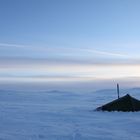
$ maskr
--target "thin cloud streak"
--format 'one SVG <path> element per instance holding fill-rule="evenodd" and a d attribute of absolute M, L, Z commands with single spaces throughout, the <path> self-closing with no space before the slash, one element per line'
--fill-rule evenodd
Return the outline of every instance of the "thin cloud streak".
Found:
<path fill-rule="evenodd" d="M 89 52 L 94 53 L 101 55 L 113 56 L 117 57 L 128 58 L 129 56 L 129 55 L 118 53 L 111 52 L 103 51 L 96 50 L 90 49 L 83 49 L 84 52 L 84 50 Z"/>
<path fill-rule="evenodd" d="M 33 45 L 35 46 L 29 45 L 19 44 L 5 43 L 0 43 L 0 48 L 7 48 L 5 47 L 10 48 L 12 48 L 10 49 L 15 48 L 21 49 L 32 50 L 33 52 L 40 51 L 38 50 L 43 51 L 47 51 L 47 50 L 46 46 L 42 47 L 43 46 L 37 46 Z"/>
<path fill-rule="evenodd" d="M 5 47 L 3 48 L 8 47 L 9 49 L 9 47 L 13 48 L 11 47 L 16 48 L 26 49 L 28 50 L 33 49 L 33 52 L 41 50 L 39 51 L 46 51 L 46 53 L 51 53 L 51 52 L 53 53 L 64 54 L 76 52 L 76 53 L 81 52 L 86 52 L 95 54 L 100 55 L 112 56 L 119 57 L 127 57 L 125 58 L 129 57 L 128 55 L 124 54 L 117 53 L 113 52 L 98 50 L 92 48 L 84 47 L 80 48 L 80 47 L 73 48 L 67 47 L 54 47 L 40 46 L 36 46 L 26 45 L 20 44 L 0 43 L 0 47 Z"/>
<path fill-rule="evenodd" d="M 0 54 L 0 59 L 1 59 L 0 63 L 4 65 L 9 64 L 9 65 L 16 64 L 20 65 L 24 63 L 26 63 L 28 64 L 29 62 L 34 64 L 35 63 L 39 64 L 37 63 L 43 64 L 41 63 L 46 63 L 50 65 L 55 64 L 62 64 L 60 63 L 67 64 L 75 64 L 79 65 L 86 64 L 102 65 L 102 64 L 106 65 L 117 64 L 126 64 L 139 62 L 131 59 L 130 60 L 128 55 L 105 51 L 101 51 L 91 48 L 85 47 L 80 48 L 80 47 L 73 48 L 67 47 L 58 47 L 36 46 L 28 45 L 16 44 L 0 43 L 0 49 L 1 47 Z M 5 48 L 6 46 L 7 48 L 7 49 Z M 10 62 L 11 64 L 8 63 Z"/>
<path fill-rule="evenodd" d="M 30 47 L 28 46 L 16 44 L 12 44 L 4 43 L 0 43 L 0 47 L 10 47 L 19 48 Z"/>
<path fill-rule="evenodd" d="M 56 52 L 60 53 L 64 54 L 62 53 L 70 54 L 83 52 L 84 53 L 89 53 L 89 56 L 92 52 L 93 56 L 95 54 L 101 56 L 101 55 L 108 56 L 120 57 L 125 58 L 129 58 L 129 55 L 128 54 L 124 54 L 112 52 L 99 50 L 95 49 L 92 49 L 95 47 L 89 48 L 90 47 L 85 47 L 79 48 L 81 47 L 70 48 L 66 47 L 68 48 L 62 47 L 55 47 L 53 48 L 48 48 L 48 50 L 51 54 L 52 51 L 52 53 Z"/>

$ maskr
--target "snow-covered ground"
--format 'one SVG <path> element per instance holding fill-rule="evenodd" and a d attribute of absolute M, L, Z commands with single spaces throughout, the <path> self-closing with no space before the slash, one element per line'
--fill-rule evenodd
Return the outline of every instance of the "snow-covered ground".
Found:
<path fill-rule="evenodd" d="M 87 92 L 80 93 L 76 91 L 74 92 L 66 91 L 50 90 L 52 91 L 44 90 L 25 90 L 11 90 L 1 89 L 0 92 L 0 140 L 140 140 L 140 112 L 136 112 L 134 113 L 130 112 L 126 113 L 122 112 L 99 112 L 93 111 L 95 108 L 116 98 L 116 90 L 104 90 L 93 92 Z M 131 95 L 140 99 L 140 89 L 130 89 Z M 129 92 L 127 90 L 121 93 Z"/>

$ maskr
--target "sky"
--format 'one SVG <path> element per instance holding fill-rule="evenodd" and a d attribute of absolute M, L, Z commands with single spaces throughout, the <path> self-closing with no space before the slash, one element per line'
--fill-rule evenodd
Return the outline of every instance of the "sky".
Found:
<path fill-rule="evenodd" d="M 140 0 L 11 0 L 0 0 L 0 81 L 39 81 L 58 82 L 91 81 L 110 79 L 139 79 L 140 75 L 140 27 L 139 29 L 140 21 Z"/>

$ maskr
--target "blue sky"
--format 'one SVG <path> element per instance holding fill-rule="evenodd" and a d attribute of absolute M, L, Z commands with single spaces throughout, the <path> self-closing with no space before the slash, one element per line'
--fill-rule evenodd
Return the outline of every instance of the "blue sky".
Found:
<path fill-rule="evenodd" d="M 140 77 L 139 71 L 140 69 L 140 27 L 139 29 L 140 21 L 140 0 L 11 0 L 0 0 L 0 77 L 2 80 L 6 79 L 37 80 L 58 81 L 89 80 L 102 79 L 107 78 L 111 79 L 115 78 Z"/>

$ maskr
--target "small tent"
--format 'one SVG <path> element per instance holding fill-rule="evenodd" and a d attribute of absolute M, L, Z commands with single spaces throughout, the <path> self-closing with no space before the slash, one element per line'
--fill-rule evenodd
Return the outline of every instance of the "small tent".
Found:
<path fill-rule="evenodd" d="M 113 101 L 102 106 L 97 108 L 96 110 L 99 111 L 140 111 L 140 101 L 132 97 L 128 94 L 124 96 Z"/>

